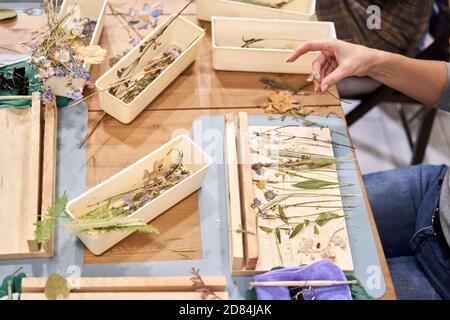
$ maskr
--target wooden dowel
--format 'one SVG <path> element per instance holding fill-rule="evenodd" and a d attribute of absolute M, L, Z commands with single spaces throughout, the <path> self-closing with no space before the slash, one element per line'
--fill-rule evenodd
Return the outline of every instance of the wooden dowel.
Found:
<path fill-rule="evenodd" d="M 307 281 L 279 281 L 257 282 L 250 282 L 251 287 L 274 287 L 278 286 L 291 287 L 322 287 L 340 285 L 358 285 L 358 280 L 346 281 L 341 281 L 319 280 L 309 280 Z"/>

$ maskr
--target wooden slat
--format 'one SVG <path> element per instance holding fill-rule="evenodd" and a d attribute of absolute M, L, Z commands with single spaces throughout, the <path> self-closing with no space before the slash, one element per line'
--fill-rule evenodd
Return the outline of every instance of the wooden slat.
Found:
<path fill-rule="evenodd" d="M 55 200 L 56 174 L 57 134 L 57 109 L 54 103 L 46 105 L 44 109 L 44 127 L 42 165 L 42 181 L 41 208 L 40 213 L 44 219 L 47 214 L 47 209 L 52 206 Z M 49 256 L 53 256 L 54 248 L 54 235 L 52 234 L 47 244 L 43 249 Z"/>
<path fill-rule="evenodd" d="M 247 270 L 254 270 L 258 261 L 258 246 L 256 212 L 251 206 L 253 202 L 254 198 L 253 186 L 251 168 L 251 160 L 249 143 L 248 120 L 247 112 L 239 112 L 239 124 L 237 140 L 238 159 L 239 163 L 240 194 L 242 222 L 244 245 L 244 265 Z"/>
<path fill-rule="evenodd" d="M 63 300 L 205 300 L 202 293 L 196 292 L 100 292 L 75 292 L 69 294 L 69 296 Z M 44 293 L 22 293 L 20 297 L 21 300 L 47 300 L 47 299 Z M 228 292 L 214 292 L 221 300 L 228 300 Z M 214 298 L 211 296 L 207 296 L 206 300 L 211 300 Z"/>
<path fill-rule="evenodd" d="M 30 251 L 35 252 L 39 251 L 39 245 L 34 239 L 35 223 L 39 220 L 41 183 L 42 153 L 41 147 L 42 143 L 42 117 L 40 97 L 39 93 L 33 93 L 32 96 L 31 115 L 31 119 L 30 146 L 29 144 L 30 152 L 29 163 L 30 167 L 28 177 L 28 183 L 29 191 L 24 200 L 30 202 L 27 214 L 28 223 L 27 221 L 26 237 Z"/>
<path fill-rule="evenodd" d="M 30 148 L 30 108 L 17 109 L 9 108 L 0 108 L 0 179 L 0 222 L 0 233 L 1 237 L 0 246 L 0 259 L 7 259 L 22 258 L 25 254 L 29 252 L 26 236 L 28 230 L 26 215 L 29 209 L 29 203 L 24 196 L 27 192 Z"/>
<path fill-rule="evenodd" d="M 244 256 L 243 240 L 242 233 L 236 231 L 242 226 L 241 212 L 240 195 L 239 176 L 237 160 L 236 131 L 236 126 L 234 120 L 234 113 L 228 113 L 225 117 L 225 158 L 227 189 L 228 211 L 229 244 L 230 258 L 230 265 L 233 270 L 237 269 L 239 270 L 243 268 Z"/>
<path fill-rule="evenodd" d="M 192 284 L 191 276 L 174 276 L 170 277 L 97 277 L 67 278 L 71 287 L 71 292 L 187 292 L 194 291 Z M 22 281 L 22 291 L 27 293 L 34 292 L 44 292 L 46 282 L 48 278 L 24 278 Z M 205 276 L 201 278 L 212 291 L 216 292 L 225 291 L 227 284 L 225 276 Z"/>

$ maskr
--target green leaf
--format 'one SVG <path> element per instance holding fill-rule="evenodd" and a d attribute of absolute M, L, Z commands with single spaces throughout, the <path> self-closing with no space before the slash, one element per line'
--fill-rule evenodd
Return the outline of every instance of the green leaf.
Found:
<path fill-rule="evenodd" d="M 267 233 L 271 233 L 273 230 L 274 229 L 263 226 L 259 226 L 259 230 L 260 229 L 263 231 Z"/>
<path fill-rule="evenodd" d="M 292 187 L 304 189 L 313 190 L 322 189 L 330 186 L 334 186 L 339 184 L 335 182 L 331 182 L 317 179 L 309 179 L 311 180 L 307 180 L 293 184 Z"/>
<path fill-rule="evenodd" d="M 278 209 L 280 220 L 281 220 L 285 223 L 287 224 L 288 223 L 288 219 L 286 215 L 282 206 L 280 205 L 279 204 Z"/>
<path fill-rule="evenodd" d="M 294 238 L 297 234 L 299 234 L 302 229 L 303 229 L 304 225 L 302 222 L 301 224 L 299 224 L 295 227 L 290 235 L 290 239 Z"/>
<path fill-rule="evenodd" d="M 66 279 L 63 277 L 55 273 L 49 275 L 46 282 L 44 291 L 46 296 L 49 300 L 55 300 L 61 296 L 65 298 L 70 294 L 70 287 Z"/>
<path fill-rule="evenodd" d="M 319 214 L 315 221 L 318 224 L 316 225 L 322 226 L 326 224 L 328 222 L 333 219 L 339 218 L 340 216 L 339 214 L 333 213 L 322 213 L 320 214 Z"/>
<path fill-rule="evenodd" d="M 159 229 L 147 224 L 141 224 L 143 225 L 125 226 L 111 227 L 107 228 L 103 228 L 95 229 L 96 231 L 103 232 L 113 232 L 111 231 L 120 232 L 143 232 L 151 234 L 157 234 L 159 233 Z"/>
<path fill-rule="evenodd" d="M 116 231 L 128 231 L 133 229 L 138 230 L 148 231 L 146 223 L 141 220 L 137 218 L 132 218 L 128 217 L 121 215 L 123 216 L 115 216 L 111 218 L 79 219 L 75 219 L 68 223 L 63 226 L 68 230 L 76 233 L 88 231 L 103 231 L 107 232 Z"/>
<path fill-rule="evenodd" d="M 51 236 L 55 227 L 59 220 L 66 217 L 65 208 L 68 201 L 68 196 L 66 190 L 63 195 L 55 201 L 53 205 L 47 209 L 47 213 L 45 217 L 41 217 L 41 220 L 35 223 L 36 228 L 34 233 L 37 243 L 43 245 L 46 249 L 47 243 Z"/>
<path fill-rule="evenodd" d="M 281 233 L 279 228 L 277 228 L 275 229 L 276 233 L 276 236 L 278 243 L 282 244 L 281 243 Z"/>
<path fill-rule="evenodd" d="M 272 79 L 266 77 L 262 77 L 260 80 L 260 82 L 271 87 L 271 88 L 279 90 L 285 90 L 289 91 L 293 93 L 296 93 L 301 89 L 291 86 L 288 84 Z"/>
<path fill-rule="evenodd" d="M 323 167 L 329 166 L 335 164 L 337 164 L 339 161 L 337 159 L 325 157 L 314 157 L 310 159 L 310 166 Z"/>
<path fill-rule="evenodd" d="M 17 16 L 17 15 L 16 11 L 11 9 L 5 8 L 0 8 L 0 20 L 4 20 L 13 18 Z"/>
<path fill-rule="evenodd" d="M 318 228 L 315 224 L 314 226 L 314 234 L 317 235 L 320 233 Z"/>

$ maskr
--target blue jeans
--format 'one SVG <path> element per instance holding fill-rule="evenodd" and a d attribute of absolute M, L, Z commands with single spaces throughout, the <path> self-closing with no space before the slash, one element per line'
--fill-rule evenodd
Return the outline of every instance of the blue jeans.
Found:
<path fill-rule="evenodd" d="M 399 299 L 450 299 L 450 257 L 444 247 L 435 237 L 432 228 L 432 216 L 439 204 L 439 199 L 442 181 L 447 171 L 447 166 L 439 166 L 424 165 L 403 168 L 364 176 L 364 182 L 392 277 L 397 295 Z"/>

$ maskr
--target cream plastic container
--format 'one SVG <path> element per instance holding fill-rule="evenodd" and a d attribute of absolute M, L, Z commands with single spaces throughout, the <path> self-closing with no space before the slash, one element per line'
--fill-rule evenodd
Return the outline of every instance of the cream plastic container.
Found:
<path fill-rule="evenodd" d="M 148 86 L 131 102 L 126 103 L 112 95 L 107 89 L 110 85 L 118 80 L 117 71 L 122 68 L 130 65 L 139 55 L 139 47 L 152 38 L 176 16 L 171 14 L 164 23 L 160 25 L 147 36 L 115 65 L 96 81 L 96 87 L 99 92 L 99 97 L 100 107 L 107 113 L 116 119 L 125 124 L 129 123 L 165 89 L 173 81 L 194 61 L 201 41 L 205 33 L 203 29 L 181 16 L 177 17 L 167 28 L 164 33 L 160 36 L 159 41 L 161 43 L 156 50 L 151 49 L 146 52 L 135 69 L 137 73 L 143 69 L 150 60 L 160 57 L 165 49 L 170 45 L 176 45 L 180 47 L 182 52 L 178 58 L 172 63 Z"/>
<path fill-rule="evenodd" d="M 61 15 L 70 11 L 76 4 L 80 9 L 80 13 L 81 17 L 86 17 L 97 22 L 89 44 L 92 45 L 98 45 L 104 24 L 104 18 L 107 2 L 107 0 L 64 0 L 60 10 Z M 67 88 L 65 84 L 67 83 L 68 79 L 64 77 L 54 77 L 48 80 L 49 85 L 51 86 L 55 95 L 60 96 L 69 97 L 73 89 Z M 83 92 L 83 90 L 86 80 L 79 78 L 72 80 L 73 86 Z M 90 64 L 84 64 L 83 66 L 88 72 L 90 69 Z"/>
<path fill-rule="evenodd" d="M 211 16 L 244 17 L 272 19 L 310 20 L 315 14 L 316 0 L 296 0 L 288 4 L 281 9 L 273 8 L 236 1 L 224 0 L 197 0 L 197 16 L 199 20 L 211 21 Z M 274 3 L 280 2 L 273 0 L 260 0 L 261 2 Z"/>
<path fill-rule="evenodd" d="M 200 188 L 206 175 L 208 167 L 211 165 L 212 161 L 188 136 L 180 135 L 123 170 L 74 199 L 67 204 L 66 210 L 69 216 L 73 219 L 81 216 L 95 209 L 93 205 L 111 197 L 132 190 L 136 183 L 142 180 L 144 171 L 147 170 L 151 171 L 153 167 L 154 162 L 159 160 L 173 148 L 177 148 L 183 152 L 183 163 L 185 167 L 189 169 L 191 174 L 186 178 L 154 199 L 138 210 L 132 213 L 129 217 L 138 218 L 147 223 L 154 219 L 168 209 Z M 133 232 L 119 233 L 121 232 L 100 233 L 93 235 L 85 232 L 76 233 L 88 249 L 95 255 L 100 255 L 113 246 L 131 234 Z"/>
<path fill-rule="evenodd" d="M 317 56 L 318 52 L 309 52 L 293 63 L 286 63 L 287 59 L 296 47 L 309 40 L 336 38 L 334 23 L 329 22 L 283 20 L 269 20 L 250 18 L 216 17 L 212 17 L 212 52 L 213 68 L 216 70 L 237 71 L 282 73 L 309 74 L 312 69 L 312 62 Z M 254 42 L 251 47 L 243 48 L 244 39 L 266 39 L 262 41 Z"/>

